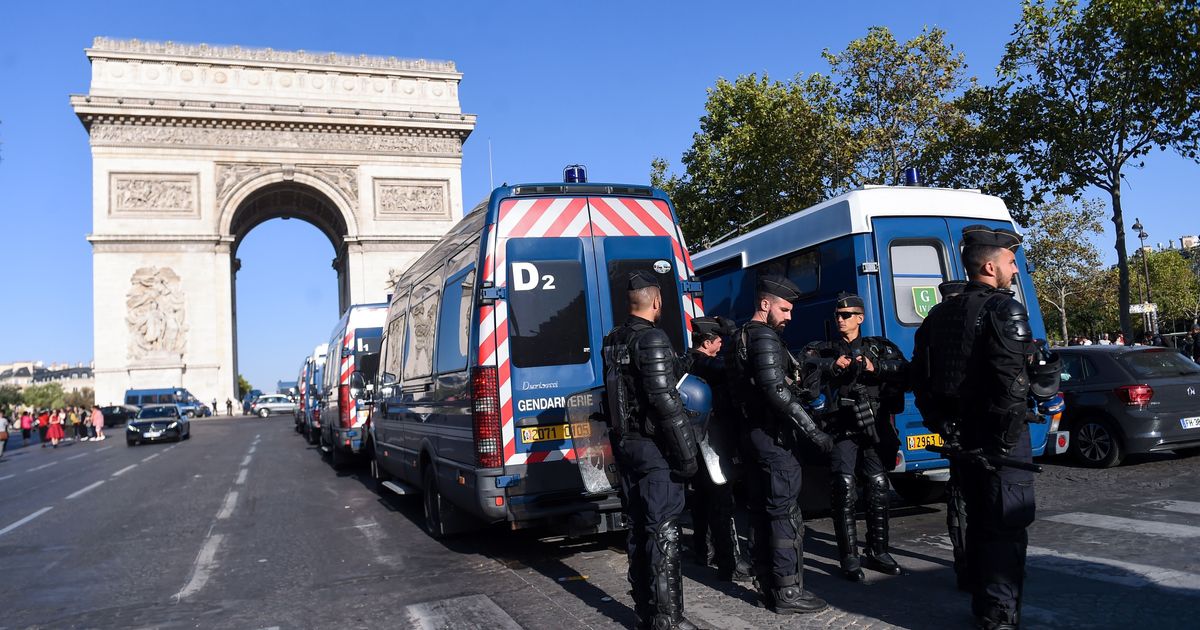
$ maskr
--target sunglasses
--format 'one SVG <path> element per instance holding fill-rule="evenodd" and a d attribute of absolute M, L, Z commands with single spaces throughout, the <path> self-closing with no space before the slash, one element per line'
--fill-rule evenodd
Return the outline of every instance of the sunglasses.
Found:
<path fill-rule="evenodd" d="M 854 316 L 859 315 L 863 315 L 863 312 L 851 312 L 839 311 L 834 314 L 840 319 L 848 319 Z"/>

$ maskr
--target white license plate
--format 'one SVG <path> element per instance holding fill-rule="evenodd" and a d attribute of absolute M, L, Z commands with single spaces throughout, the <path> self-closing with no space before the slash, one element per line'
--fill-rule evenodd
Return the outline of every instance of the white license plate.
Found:
<path fill-rule="evenodd" d="M 145 432 L 143 436 L 147 438 L 155 438 L 159 437 L 164 433 L 161 431 L 149 431 Z"/>
<path fill-rule="evenodd" d="M 1184 429 L 1189 429 L 1200 428 L 1200 417 L 1190 417 L 1186 418 L 1183 418 L 1180 420 L 1181 424 Z"/>

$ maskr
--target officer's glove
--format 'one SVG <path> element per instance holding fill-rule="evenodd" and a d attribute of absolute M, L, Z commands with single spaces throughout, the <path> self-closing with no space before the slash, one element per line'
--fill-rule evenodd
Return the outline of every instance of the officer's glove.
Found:
<path fill-rule="evenodd" d="M 815 428 L 814 430 L 806 434 L 806 437 L 825 454 L 829 454 L 834 449 L 834 440 L 825 432 Z"/>
<path fill-rule="evenodd" d="M 1037 403 L 1037 410 L 1040 415 L 1053 416 L 1063 412 L 1066 406 L 1064 398 L 1061 393 L 1057 393 L 1054 397 L 1047 401 Z"/>

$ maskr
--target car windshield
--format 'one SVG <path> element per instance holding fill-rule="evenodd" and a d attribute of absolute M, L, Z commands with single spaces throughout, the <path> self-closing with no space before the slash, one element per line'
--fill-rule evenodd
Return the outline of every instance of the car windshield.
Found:
<path fill-rule="evenodd" d="M 1163 349 L 1156 349 L 1129 353 L 1119 358 L 1123 365 L 1140 378 L 1170 377 L 1200 373 L 1200 366 L 1175 351 Z"/>
<path fill-rule="evenodd" d="M 141 410 L 138 414 L 137 419 L 170 418 L 178 417 L 177 410 L 173 407 L 164 407 L 148 407 Z"/>

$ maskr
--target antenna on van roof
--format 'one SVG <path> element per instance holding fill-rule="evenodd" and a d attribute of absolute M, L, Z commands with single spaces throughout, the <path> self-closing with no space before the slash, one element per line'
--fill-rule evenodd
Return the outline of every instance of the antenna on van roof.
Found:
<path fill-rule="evenodd" d="M 747 221 L 739 225 L 735 228 L 723 234 L 712 240 L 706 242 L 702 244 L 703 249 L 707 249 L 718 244 L 726 239 L 739 233 L 739 231 L 762 218 L 767 214 L 764 212 L 759 214 Z"/>

